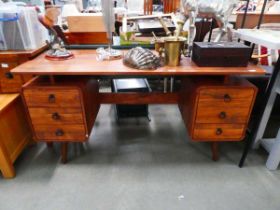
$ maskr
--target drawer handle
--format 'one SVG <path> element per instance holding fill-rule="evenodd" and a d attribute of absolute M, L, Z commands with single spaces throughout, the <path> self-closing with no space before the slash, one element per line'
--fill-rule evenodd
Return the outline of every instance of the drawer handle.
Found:
<path fill-rule="evenodd" d="M 232 100 L 229 94 L 225 94 L 224 97 L 224 101 L 226 102 L 230 102 Z"/>
<path fill-rule="evenodd" d="M 52 119 L 55 120 L 59 120 L 60 119 L 60 115 L 56 112 L 52 114 Z"/>
<path fill-rule="evenodd" d="M 225 119 L 226 117 L 226 112 L 221 112 L 219 115 L 220 120 L 221 119 Z"/>
<path fill-rule="evenodd" d="M 216 135 L 221 135 L 223 132 L 224 131 L 220 128 L 217 128 L 216 133 Z"/>
<path fill-rule="evenodd" d="M 55 99 L 56 99 L 54 94 L 50 94 L 48 98 L 48 101 L 51 103 L 55 103 Z"/>
<path fill-rule="evenodd" d="M 63 130 L 59 129 L 57 129 L 55 133 L 56 136 L 63 136 L 64 134 Z"/>
<path fill-rule="evenodd" d="M 9 79 L 13 79 L 14 77 L 12 73 L 10 72 L 6 72 L 5 75 L 6 78 Z"/>

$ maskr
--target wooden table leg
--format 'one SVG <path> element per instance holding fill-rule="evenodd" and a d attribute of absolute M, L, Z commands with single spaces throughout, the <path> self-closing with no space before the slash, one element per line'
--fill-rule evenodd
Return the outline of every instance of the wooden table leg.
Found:
<path fill-rule="evenodd" d="M 53 148 L 53 142 L 48 142 L 46 143 L 48 148 Z"/>
<path fill-rule="evenodd" d="M 62 144 L 61 142 L 61 161 L 63 164 L 67 163 L 67 159 L 68 149 L 68 143 L 67 142 L 63 142 Z"/>
<path fill-rule="evenodd" d="M 218 142 L 213 142 L 211 143 L 212 157 L 213 162 L 214 161 L 218 161 L 219 159 L 219 153 Z"/>
<path fill-rule="evenodd" d="M 8 153 L 5 150 L 5 148 L 0 148 L 0 169 L 2 173 L 4 178 L 11 178 L 15 177 L 16 174 L 15 171 L 13 164 L 9 156 L 8 157 Z"/>

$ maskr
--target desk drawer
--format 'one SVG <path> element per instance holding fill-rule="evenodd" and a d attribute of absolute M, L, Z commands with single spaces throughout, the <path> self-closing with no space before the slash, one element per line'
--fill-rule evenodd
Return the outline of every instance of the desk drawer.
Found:
<path fill-rule="evenodd" d="M 72 124 L 84 124 L 84 120 L 82 110 L 81 108 L 63 108 L 65 109 L 59 108 L 29 108 L 29 111 L 31 119 L 33 124 L 38 125 L 51 125 Z"/>
<path fill-rule="evenodd" d="M 244 136 L 246 126 L 243 124 L 196 124 L 194 128 L 193 139 L 193 140 L 204 141 L 235 141 L 242 140 Z"/>
<path fill-rule="evenodd" d="M 0 72 L 0 78 L 1 82 L 3 81 L 7 83 L 22 83 L 22 77 L 19 75 L 15 75 L 10 72 L 10 70 L 6 69 L 1 69 Z"/>
<path fill-rule="evenodd" d="M 195 122 L 198 123 L 220 123 L 225 124 L 229 123 L 230 124 L 232 123 L 243 124 L 247 123 L 249 117 L 250 111 L 250 104 L 245 107 L 235 107 L 227 106 L 229 107 L 223 106 L 216 106 L 212 105 L 207 107 L 202 106 L 198 106 L 196 118 Z"/>
<path fill-rule="evenodd" d="M 1 88 L 0 88 L 3 93 L 16 93 L 20 92 L 22 85 L 22 83 L 21 82 L 15 83 L 6 83 L 5 81 L 1 80 L 0 79 L 0 84 Z"/>
<path fill-rule="evenodd" d="M 25 89 L 24 91 L 24 95 L 26 103 L 28 107 L 77 107 L 81 108 L 81 98 L 79 90 L 74 88 L 72 89 L 68 89 L 42 88 L 38 88 L 34 89 Z"/>
<path fill-rule="evenodd" d="M 222 106 L 245 107 L 250 105 L 251 104 L 255 94 L 255 90 L 252 88 L 201 88 L 199 91 L 199 106 L 206 106 L 204 107 L 211 106 Z"/>
<path fill-rule="evenodd" d="M 0 71 L 0 83 L 2 92 L 6 93 L 19 92 L 21 88 L 22 84 L 22 79 L 20 75 L 15 75 L 10 72 L 9 68 L 1 68 Z"/>
<path fill-rule="evenodd" d="M 36 137 L 38 140 L 47 141 L 74 141 L 72 142 L 79 141 L 84 141 L 89 137 L 86 133 L 85 126 L 83 125 L 60 125 L 55 126 L 47 125 L 39 125 L 33 124 L 33 126 L 35 133 Z"/>

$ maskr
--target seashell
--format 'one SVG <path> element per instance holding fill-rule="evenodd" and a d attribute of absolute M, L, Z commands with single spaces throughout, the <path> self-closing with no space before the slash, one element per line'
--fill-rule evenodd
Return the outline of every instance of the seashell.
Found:
<path fill-rule="evenodd" d="M 141 47 L 137 47 L 128 51 L 124 57 L 123 61 L 124 65 L 137 69 L 142 70 L 147 69 L 145 70 L 152 69 L 156 69 L 156 68 L 161 66 L 161 62 L 160 58 L 153 54 L 150 50 L 146 49 L 144 49 Z"/>

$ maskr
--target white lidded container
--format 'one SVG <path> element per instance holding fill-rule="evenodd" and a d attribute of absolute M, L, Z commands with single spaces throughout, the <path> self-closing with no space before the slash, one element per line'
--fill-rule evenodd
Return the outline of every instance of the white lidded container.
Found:
<path fill-rule="evenodd" d="M 47 38 L 47 32 L 38 20 L 36 11 L 34 7 L 23 7 L 12 5 L 5 5 L 0 7 L 0 50 L 30 50 L 38 48 L 44 45 L 45 41 Z"/>

